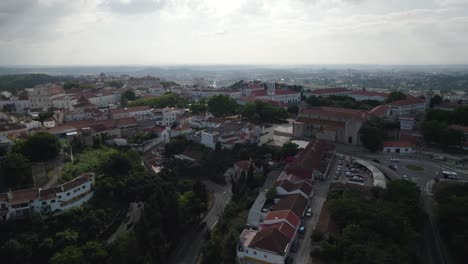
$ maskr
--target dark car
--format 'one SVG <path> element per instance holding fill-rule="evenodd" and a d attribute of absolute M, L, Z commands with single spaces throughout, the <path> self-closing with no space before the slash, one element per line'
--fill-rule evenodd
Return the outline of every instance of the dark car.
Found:
<path fill-rule="evenodd" d="M 286 264 L 292 264 L 293 262 L 293 258 L 289 256 L 287 258 L 286 256 L 285 263 Z"/>
<path fill-rule="evenodd" d="M 381 162 L 377 159 L 372 160 L 377 163 L 379 163 Z"/>
<path fill-rule="evenodd" d="M 291 246 L 291 252 L 295 253 L 295 251 L 296 253 L 299 247 L 299 243 L 298 240 L 294 240 Z"/>
<path fill-rule="evenodd" d="M 398 168 L 394 165 L 389 165 L 388 167 L 393 170 L 396 170 Z"/>

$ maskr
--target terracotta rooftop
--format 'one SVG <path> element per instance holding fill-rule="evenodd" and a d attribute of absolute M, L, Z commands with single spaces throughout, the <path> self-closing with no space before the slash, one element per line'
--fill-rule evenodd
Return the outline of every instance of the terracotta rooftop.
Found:
<path fill-rule="evenodd" d="M 406 99 L 400 100 L 389 103 L 388 105 L 393 106 L 405 106 L 410 105 L 421 104 L 425 102 L 424 100 L 417 98 L 408 98 Z"/>
<path fill-rule="evenodd" d="M 388 93 L 372 91 L 365 91 L 359 90 L 361 91 L 353 91 L 349 94 L 357 95 L 370 96 L 380 96 L 385 98 L 388 97 Z"/>
<path fill-rule="evenodd" d="M 290 195 L 282 196 L 278 203 L 273 206 L 273 211 L 276 211 L 291 210 L 296 216 L 301 217 L 306 209 L 309 201 L 303 196 L 299 194 L 292 194 Z"/>
<path fill-rule="evenodd" d="M 276 181 L 274 185 L 278 187 L 281 187 L 288 192 L 292 192 L 298 190 L 302 191 L 305 195 L 309 196 L 311 194 L 313 187 L 312 189 L 312 185 L 307 182 L 303 181 L 295 183 L 292 182 L 286 179 L 278 181 Z"/>
<path fill-rule="evenodd" d="M 276 229 L 286 236 L 291 240 L 293 239 L 296 229 L 288 223 L 286 222 L 279 222 L 281 223 L 269 224 L 261 224 L 260 226 L 260 230 L 275 229 Z"/>
<path fill-rule="evenodd" d="M 26 203 L 37 198 L 38 198 L 39 193 L 38 188 L 33 188 L 31 189 L 20 190 L 14 191 L 12 193 L 12 199 L 8 202 L 12 205 L 16 205 Z"/>
<path fill-rule="evenodd" d="M 287 221 L 290 224 L 295 228 L 299 226 L 301 222 L 300 218 L 296 215 L 290 210 L 284 210 L 282 211 L 272 211 L 268 212 L 264 219 L 264 222 L 270 221 L 281 220 Z"/>
<path fill-rule="evenodd" d="M 350 90 L 346 88 L 326 88 L 324 89 L 316 89 L 311 91 L 310 93 L 316 95 L 334 94 L 337 93 L 346 93 L 350 92 Z"/>
<path fill-rule="evenodd" d="M 259 231 L 255 235 L 251 241 L 248 247 L 256 248 L 268 251 L 275 253 L 279 255 L 285 255 L 290 239 L 285 235 L 275 228 L 270 228 L 268 229 Z"/>
<path fill-rule="evenodd" d="M 348 109 L 343 108 L 327 107 L 311 107 L 313 108 L 302 109 L 299 115 L 303 114 L 312 115 L 316 115 L 324 117 L 349 118 L 360 119 L 360 120 L 364 119 L 367 115 L 367 112 L 362 110 Z"/>
<path fill-rule="evenodd" d="M 453 129 L 460 130 L 464 132 L 464 134 L 468 134 L 468 126 L 454 125 L 450 125 L 449 127 Z"/>

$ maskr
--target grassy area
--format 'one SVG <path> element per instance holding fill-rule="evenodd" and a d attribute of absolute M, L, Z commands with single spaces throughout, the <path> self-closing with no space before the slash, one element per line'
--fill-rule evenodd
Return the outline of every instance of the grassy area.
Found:
<path fill-rule="evenodd" d="M 424 168 L 421 167 L 416 165 L 407 165 L 406 168 L 410 170 L 415 171 L 421 172 L 424 171 Z"/>

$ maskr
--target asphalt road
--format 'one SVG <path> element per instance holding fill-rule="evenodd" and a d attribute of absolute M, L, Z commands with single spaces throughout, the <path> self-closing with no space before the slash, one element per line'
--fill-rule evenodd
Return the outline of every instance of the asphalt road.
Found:
<path fill-rule="evenodd" d="M 179 245 L 170 258 L 168 264 L 195 264 L 200 253 L 200 251 L 205 239 L 205 235 L 208 230 L 212 230 L 216 226 L 217 222 L 225 207 L 229 202 L 231 198 L 231 186 L 228 184 L 223 186 L 207 181 L 203 181 L 208 191 L 213 193 L 214 201 L 213 205 L 202 220 L 202 222 L 206 222 L 206 226 L 200 226 L 191 232 L 186 234 Z"/>

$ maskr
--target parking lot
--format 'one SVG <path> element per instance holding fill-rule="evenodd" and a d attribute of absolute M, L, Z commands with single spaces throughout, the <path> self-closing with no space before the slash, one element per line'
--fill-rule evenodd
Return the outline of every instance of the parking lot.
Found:
<path fill-rule="evenodd" d="M 332 182 L 338 182 L 351 184 L 355 184 L 367 186 L 373 186 L 373 181 L 372 174 L 364 167 L 360 165 L 353 162 L 351 156 L 341 155 L 338 154 L 332 165 L 330 170 L 329 177 L 332 177 Z"/>

